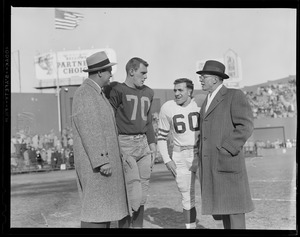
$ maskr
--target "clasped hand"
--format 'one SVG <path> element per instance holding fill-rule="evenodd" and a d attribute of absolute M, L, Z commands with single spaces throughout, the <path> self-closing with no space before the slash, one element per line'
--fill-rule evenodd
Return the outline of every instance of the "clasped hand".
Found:
<path fill-rule="evenodd" d="M 100 167 L 100 172 L 102 175 L 109 176 L 112 174 L 111 165 L 108 163 L 103 165 Z"/>

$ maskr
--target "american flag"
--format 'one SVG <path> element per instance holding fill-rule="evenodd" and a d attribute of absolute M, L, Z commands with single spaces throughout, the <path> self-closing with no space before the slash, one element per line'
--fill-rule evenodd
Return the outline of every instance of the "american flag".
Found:
<path fill-rule="evenodd" d="M 83 19 L 84 18 L 82 14 L 73 12 L 66 11 L 55 9 L 55 27 L 56 29 L 71 30 L 75 29 L 78 25 L 79 21 Z"/>

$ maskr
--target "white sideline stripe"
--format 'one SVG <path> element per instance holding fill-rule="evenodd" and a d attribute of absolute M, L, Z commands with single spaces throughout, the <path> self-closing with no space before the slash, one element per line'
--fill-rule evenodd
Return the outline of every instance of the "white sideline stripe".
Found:
<path fill-rule="evenodd" d="M 271 201 L 286 202 L 296 202 L 296 200 L 290 199 L 273 199 L 263 198 L 265 199 L 259 198 L 252 198 L 253 201 Z M 148 195 L 148 197 L 169 197 L 169 195 Z M 201 198 L 201 196 L 197 195 L 194 196 L 197 198 Z"/>
<path fill-rule="evenodd" d="M 256 198 L 252 198 L 252 200 L 257 201 L 276 201 L 283 202 L 281 201 L 286 202 L 296 202 L 296 200 L 281 199 L 269 199 L 265 198 L 265 199 Z"/>
<path fill-rule="evenodd" d="M 292 180 L 251 180 L 250 183 L 257 182 L 291 182 L 296 181 L 294 179 Z"/>

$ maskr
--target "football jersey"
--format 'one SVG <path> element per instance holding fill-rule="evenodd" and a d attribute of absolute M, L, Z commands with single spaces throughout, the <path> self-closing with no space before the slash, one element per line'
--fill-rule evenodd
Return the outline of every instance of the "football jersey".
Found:
<path fill-rule="evenodd" d="M 120 134 L 132 135 L 139 134 L 145 134 L 147 131 L 147 126 L 152 126 L 152 116 L 150 112 L 154 94 L 153 90 L 145 85 L 140 88 L 132 88 L 128 86 L 124 83 L 118 83 L 111 88 L 109 100 L 111 104 L 115 111 L 116 121 L 119 133 Z M 155 141 L 154 132 L 151 139 L 147 136 L 149 140 Z"/>
<path fill-rule="evenodd" d="M 167 140 L 168 133 L 172 133 L 173 140 L 173 144 L 177 146 L 192 146 L 197 145 L 199 138 L 200 129 L 199 128 L 199 119 L 200 105 L 199 107 L 193 98 L 190 103 L 186 107 L 180 106 L 173 100 L 165 102 L 161 108 L 159 115 L 159 125 L 158 140 Z"/>

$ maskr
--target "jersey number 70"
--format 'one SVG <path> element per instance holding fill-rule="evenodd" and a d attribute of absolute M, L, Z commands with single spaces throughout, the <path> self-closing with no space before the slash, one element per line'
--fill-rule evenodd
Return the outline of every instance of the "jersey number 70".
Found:
<path fill-rule="evenodd" d="M 141 99 L 141 116 L 144 121 L 148 120 L 147 119 L 147 113 L 149 109 L 150 107 L 150 99 L 147 97 L 142 96 Z M 127 102 L 133 100 L 133 109 L 131 117 L 131 120 L 136 120 L 137 114 L 138 101 L 138 97 L 135 95 L 126 95 Z M 147 110 L 146 114 L 145 115 L 145 110 L 146 112 Z M 146 106 L 147 103 L 147 108 Z M 146 107 L 146 110 L 145 109 Z"/>

